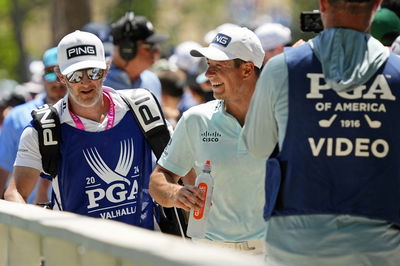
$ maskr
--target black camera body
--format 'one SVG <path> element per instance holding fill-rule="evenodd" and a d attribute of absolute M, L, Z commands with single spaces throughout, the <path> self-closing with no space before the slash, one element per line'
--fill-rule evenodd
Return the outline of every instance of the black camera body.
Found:
<path fill-rule="evenodd" d="M 300 19 L 300 25 L 301 31 L 306 32 L 311 32 L 318 33 L 324 30 L 320 12 L 317 10 L 313 10 L 315 11 L 307 11 L 301 12 Z"/>

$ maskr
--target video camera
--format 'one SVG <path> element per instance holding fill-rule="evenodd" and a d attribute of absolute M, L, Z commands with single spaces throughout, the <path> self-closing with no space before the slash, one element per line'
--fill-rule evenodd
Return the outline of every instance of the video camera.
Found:
<path fill-rule="evenodd" d="M 324 30 L 320 12 L 317 10 L 313 10 L 315 11 L 305 11 L 301 12 L 300 19 L 300 25 L 301 31 L 306 32 L 311 32 L 318 33 Z"/>

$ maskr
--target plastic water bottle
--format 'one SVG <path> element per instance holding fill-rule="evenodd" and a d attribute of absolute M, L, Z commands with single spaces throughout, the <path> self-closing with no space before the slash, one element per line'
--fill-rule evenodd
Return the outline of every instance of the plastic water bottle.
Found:
<path fill-rule="evenodd" d="M 213 179 L 210 174 L 211 170 L 210 160 L 207 160 L 205 163 L 201 174 L 197 176 L 195 184 L 205 195 L 205 199 L 204 204 L 202 208 L 198 210 L 191 209 L 190 214 L 187 230 L 187 235 L 190 237 L 200 238 L 204 238 L 211 203 L 213 188 Z"/>

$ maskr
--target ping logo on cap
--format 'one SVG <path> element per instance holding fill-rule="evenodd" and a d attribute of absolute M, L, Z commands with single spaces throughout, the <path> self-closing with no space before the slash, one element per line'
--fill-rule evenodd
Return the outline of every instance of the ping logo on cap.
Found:
<path fill-rule="evenodd" d="M 97 55 L 95 46 L 93 45 L 78 45 L 80 46 L 76 46 L 69 48 L 66 50 L 67 54 L 67 58 L 70 59 L 75 57 L 88 55 L 92 55 L 96 56 Z"/>
<path fill-rule="evenodd" d="M 212 43 L 215 43 L 221 45 L 225 47 L 227 47 L 230 42 L 232 38 L 224 34 L 220 33 L 218 33 L 213 40 Z"/>

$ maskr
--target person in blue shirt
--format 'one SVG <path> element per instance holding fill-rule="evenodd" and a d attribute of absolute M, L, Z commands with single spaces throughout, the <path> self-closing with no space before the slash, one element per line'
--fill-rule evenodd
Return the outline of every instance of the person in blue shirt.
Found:
<path fill-rule="evenodd" d="M 381 0 L 320 0 L 320 8 L 324 31 L 303 45 L 286 49 L 284 54 L 273 57 L 265 66 L 258 81 L 246 118 L 243 135 L 247 147 L 251 153 L 260 158 L 269 157 L 267 165 L 264 217 L 269 222 L 266 236 L 267 250 L 267 265 L 336 265 L 400 265 L 400 166 L 398 162 L 400 155 L 400 123 L 397 118 L 400 111 L 400 58 L 394 54 L 368 33 L 372 19 L 380 4 Z"/>
<path fill-rule="evenodd" d="M 3 194 L 8 180 L 9 175 L 12 171 L 18 148 L 20 137 L 24 129 L 32 119 L 31 115 L 31 111 L 44 104 L 54 104 L 66 94 L 66 87 L 58 81 L 54 68 L 58 64 L 57 59 L 57 48 L 53 47 L 45 51 L 43 58 L 44 69 L 43 82 L 46 93 L 24 104 L 18 106 L 12 109 L 4 121 L 2 133 L 0 136 L 0 198 L 3 198 Z M 36 201 L 45 202 L 47 193 L 43 193 Z M 33 202 L 36 193 L 33 193 L 29 198 L 28 202 Z M 45 181 L 44 180 L 42 190 L 46 191 Z"/>
<path fill-rule="evenodd" d="M 133 12 L 127 12 L 123 17 L 111 25 L 111 33 L 114 45 L 112 62 L 110 68 L 107 78 L 103 84 L 118 90 L 137 88 L 145 88 L 149 90 L 155 95 L 159 102 L 161 102 L 161 84 L 157 76 L 152 72 L 149 69 L 158 58 L 159 54 L 158 45 L 166 40 L 167 36 L 155 33 L 151 22 L 142 16 L 135 16 Z"/>

